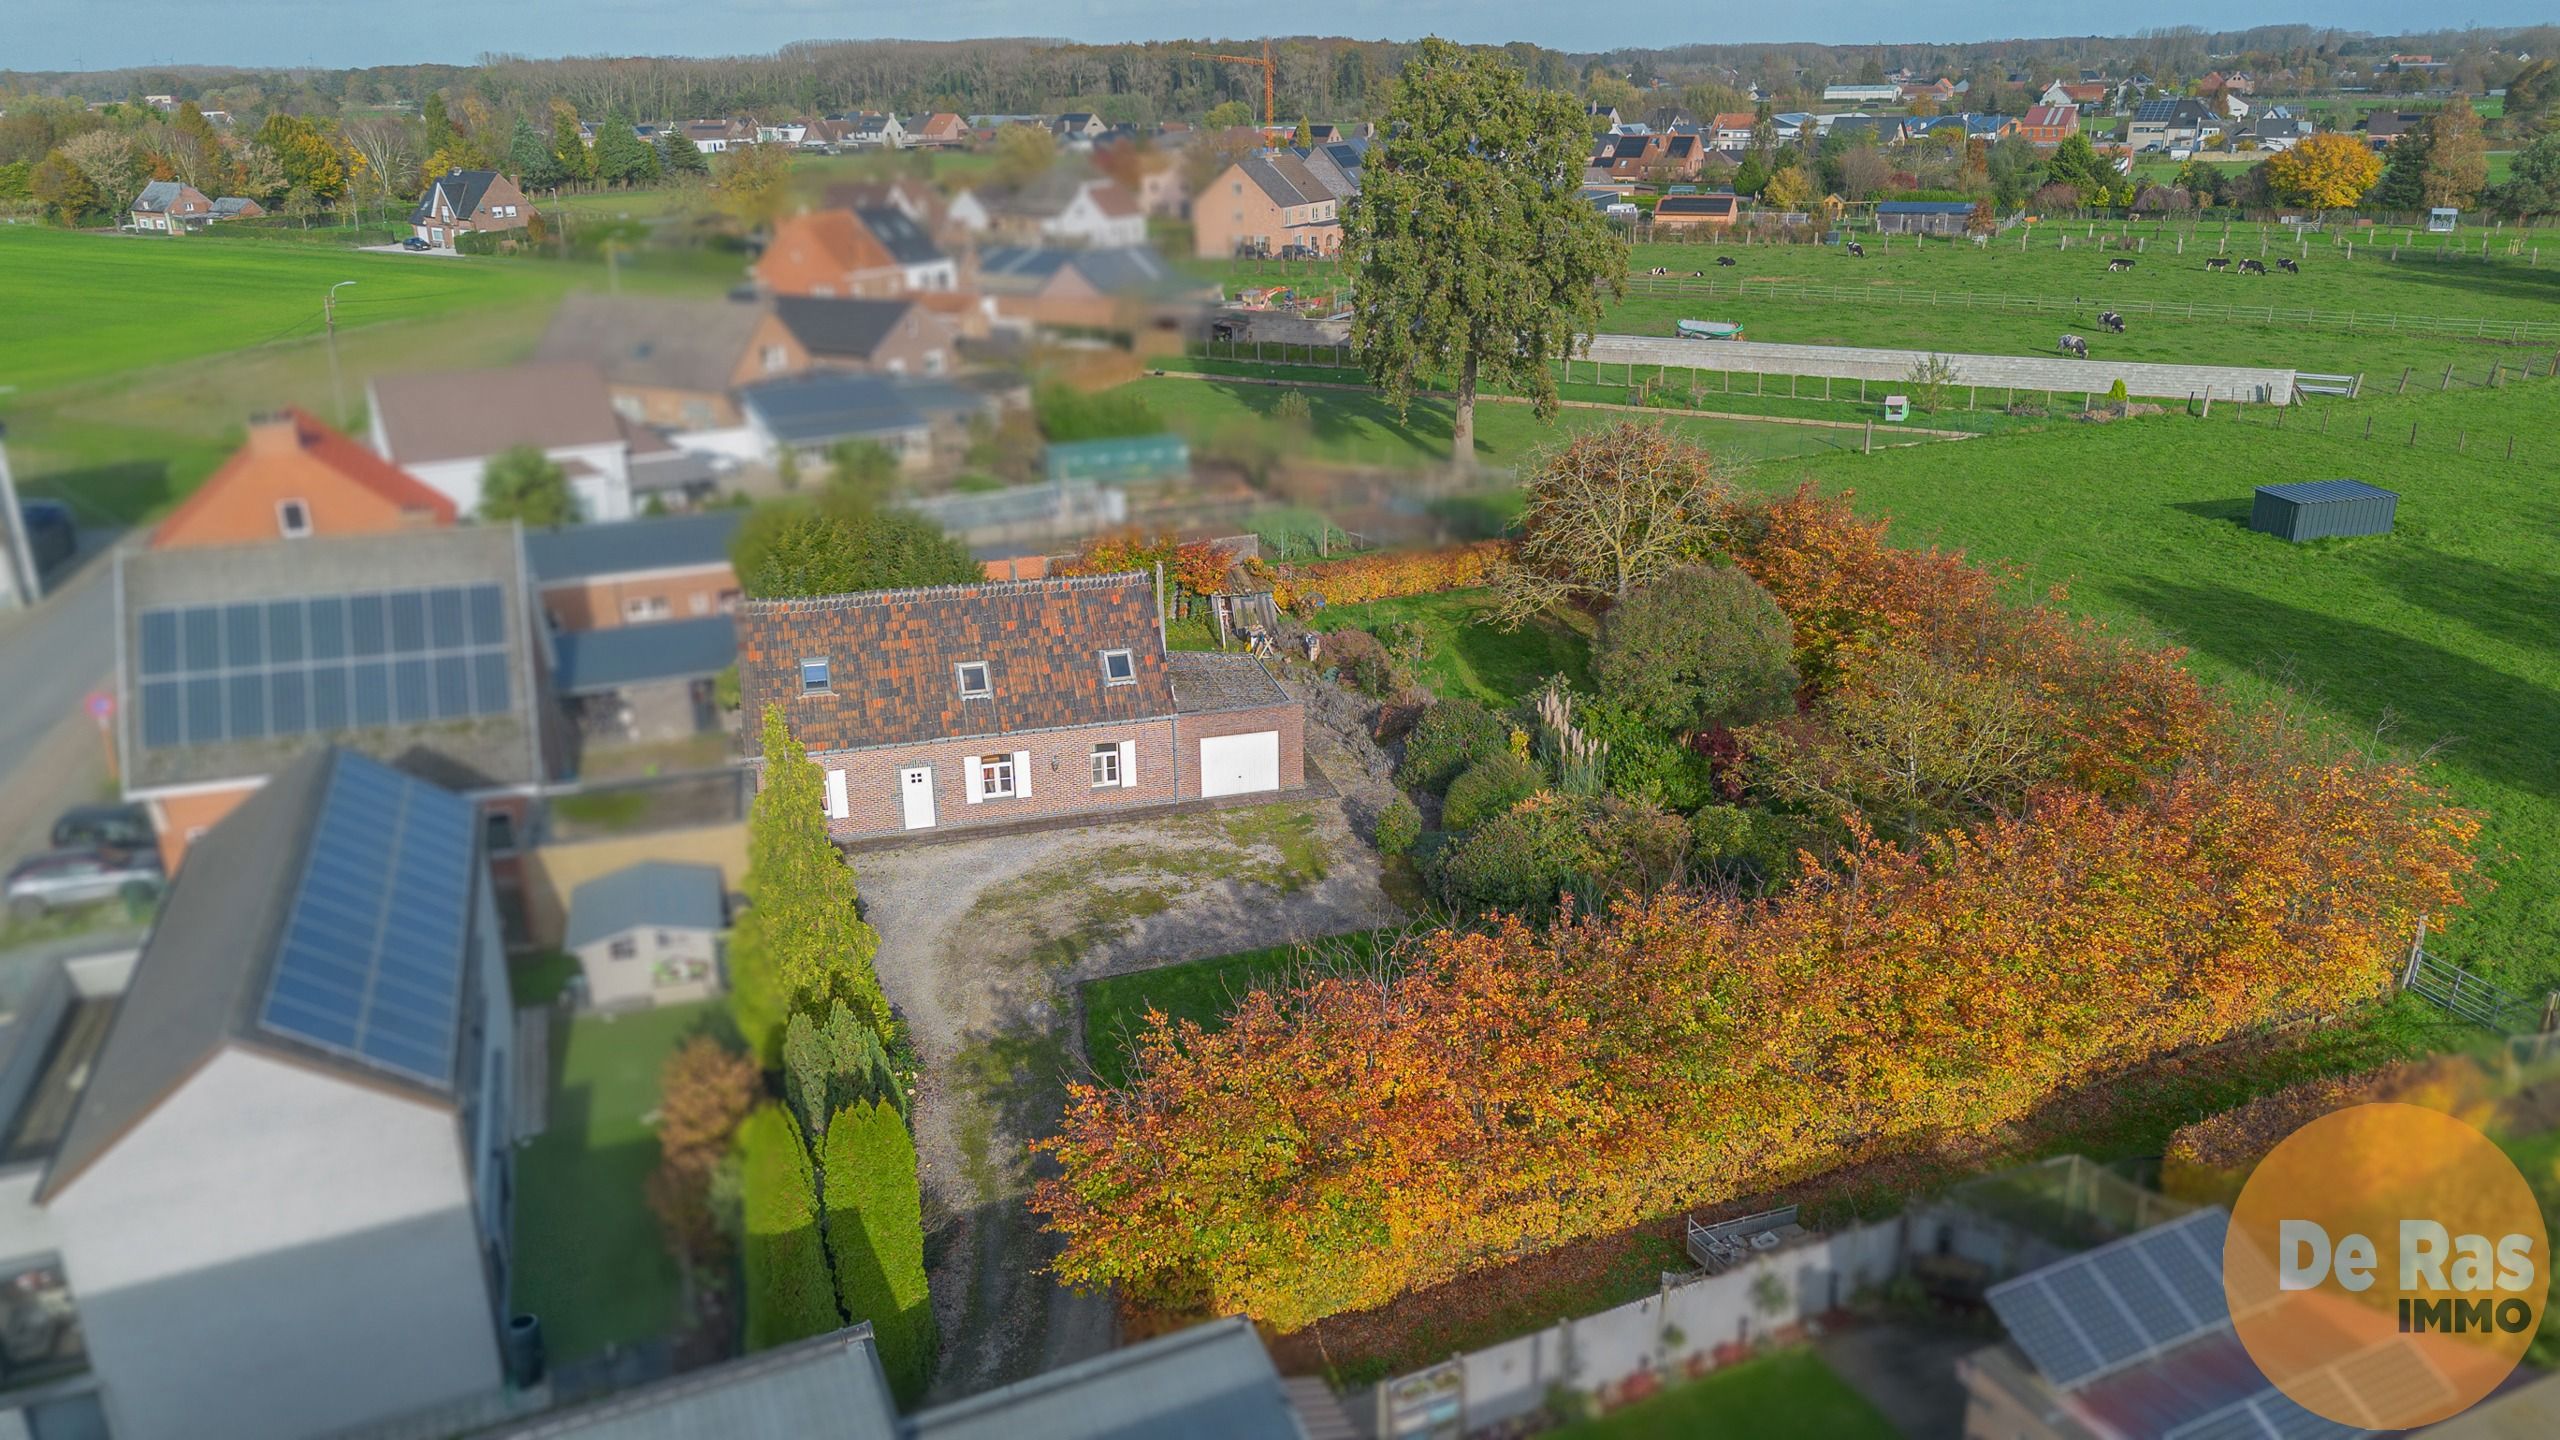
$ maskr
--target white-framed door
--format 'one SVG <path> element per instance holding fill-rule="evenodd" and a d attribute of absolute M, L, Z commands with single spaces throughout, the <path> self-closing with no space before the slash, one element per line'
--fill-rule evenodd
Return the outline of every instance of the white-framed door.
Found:
<path fill-rule="evenodd" d="M 930 766 L 903 767 L 900 772 L 900 796 L 903 828 L 910 830 L 932 828 L 936 823 L 936 811 L 933 787 L 933 772 Z"/>
<path fill-rule="evenodd" d="M 1204 797 L 1272 791 L 1279 789 L 1279 735 L 1268 731 L 1201 739 L 1200 744 L 1200 794 Z"/>

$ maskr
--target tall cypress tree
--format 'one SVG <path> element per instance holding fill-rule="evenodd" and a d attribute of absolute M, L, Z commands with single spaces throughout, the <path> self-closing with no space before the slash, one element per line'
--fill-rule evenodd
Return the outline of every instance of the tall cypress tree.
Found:
<path fill-rule="evenodd" d="M 865 1101 L 836 1112 L 821 1143 L 825 1235 L 839 1303 L 850 1320 L 871 1322 L 882 1366 L 900 1403 L 911 1404 L 922 1395 L 930 1378 L 939 1341 L 924 1262 L 920 1187 L 914 1146 L 901 1115 L 887 1103 Z"/>
<path fill-rule="evenodd" d="M 778 1062 L 790 1013 L 825 1014 L 838 1002 L 884 1041 L 895 1037 L 895 1023 L 873 967 L 879 935 L 859 917 L 855 872 L 827 834 L 823 775 L 790 730 L 779 705 L 767 709 L 761 733 L 763 779 L 748 821 L 748 870 L 743 883 L 750 906 L 734 928 L 731 947 L 732 1009 L 746 1038 L 767 1066 Z"/>

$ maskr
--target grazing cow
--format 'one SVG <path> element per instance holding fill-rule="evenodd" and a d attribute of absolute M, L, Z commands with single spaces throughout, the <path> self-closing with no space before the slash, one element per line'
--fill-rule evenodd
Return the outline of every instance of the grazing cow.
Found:
<path fill-rule="evenodd" d="M 1861 244 L 1851 241 L 1846 244 L 1846 251 L 1851 257 L 1864 258 L 1865 252 Z"/>
<path fill-rule="evenodd" d="M 2058 348 L 2060 354 L 2074 356 L 2086 360 L 2089 355 L 2087 343 L 2083 337 L 2075 334 L 2065 333 L 2060 337 Z"/>
<path fill-rule="evenodd" d="M 2278 269 L 2287 273 L 2300 274 L 2300 267 L 2296 260 L 2288 258 L 2280 258 L 2275 262 Z"/>
<path fill-rule="evenodd" d="M 2267 273 L 2266 267 L 2263 261 L 2250 259 L 2244 259 L 2238 262 L 2237 269 L 2238 273 L 2263 275 Z"/>
<path fill-rule="evenodd" d="M 2227 259 L 2216 258 L 2207 261 L 2205 267 L 2208 272 L 2218 272 L 2227 271 L 2232 263 Z"/>
<path fill-rule="evenodd" d="M 2126 330 L 2125 322 L 2119 312 L 2105 311 L 2098 318 L 2098 323 L 2112 333 L 2123 334 Z"/>
<path fill-rule="evenodd" d="M 1732 267 L 1738 264 L 1737 260 L 1729 256 L 1718 256 L 1716 262 L 1719 267 Z"/>
<path fill-rule="evenodd" d="M 2128 271 L 2135 267 L 2136 261 L 2130 258 L 2114 258 L 2109 261 L 2107 269 L 2111 272 L 2119 272 Z"/>

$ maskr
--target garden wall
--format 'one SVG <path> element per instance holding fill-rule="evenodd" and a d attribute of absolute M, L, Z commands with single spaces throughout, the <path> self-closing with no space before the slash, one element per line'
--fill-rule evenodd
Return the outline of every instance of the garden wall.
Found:
<path fill-rule="evenodd" d="M 1947 354 L 1953 384 L 2078 394 L 2104 392 L 2120 379 L 2131 396 L 2177 399 L 2206 396 L 2218 401 L 2290 404 L 2296 376 L 2293 370 L 2002 355 Z M 1695 341 L 1601 334 L 1576 359 L 1603 363 L 1782 375 L 1831 376 L 1903 384 L 1932 351 L 1734 341 Z"/>

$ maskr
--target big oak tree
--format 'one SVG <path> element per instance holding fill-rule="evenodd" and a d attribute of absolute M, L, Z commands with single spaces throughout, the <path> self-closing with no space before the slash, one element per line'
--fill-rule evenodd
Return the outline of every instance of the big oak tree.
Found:
<path fill-rule="evenodd" d="M 1624 242 L 1576 193 L 1589 149 L 1582 104 L 1568 94 L 1536 90 L 1498 53 L 1470 51 L 1435 37 L 1424 41 L 1402 73 L 1382 143 L 1372 153 L 1346 220 L 1346 253 L 1355 271 L 1352 342 L 1369 376 L 1402 409 L 1430 379 L 1448 374 L 1457 386 L 1451 458 L 1462 465 L 1472 457 L 1474 409 L 1480 387 L 1494 384 L 1531 398 L 1542 420 L 1557 411 L 1557 384 L 1550 365 L 1599 324 L 1603 298 L 1623 294 Z"/>

